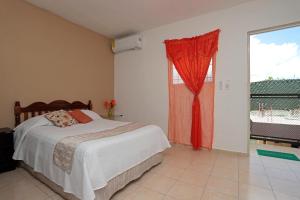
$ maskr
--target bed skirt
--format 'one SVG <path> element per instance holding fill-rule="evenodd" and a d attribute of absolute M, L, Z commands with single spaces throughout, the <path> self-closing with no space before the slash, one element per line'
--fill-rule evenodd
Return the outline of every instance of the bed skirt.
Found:
<path fill-rule="evenodd" d="M 144 173 L 148 170 L 162 162 L 163 158 L 162 153 L 158 153 L 148 159 L 117 176 L 110 180 L 107 185 L 103 188 L 96 190 L 95 193 L 96 197 L 95 200 L 109 200 L 113 195 L 115 193 L 124 187 L 129 183 L 134 180 L 139 178 Z M 21 167 L 25 169 L 33 176 L 45 184 L 49 187 L 54 191 L 64 198 L 68 200 L 79 200 L 78 198 L 73 195 L 69 193 L 64 192 L 62 187 L 56 184 L 50 180 L 40 173 L 36 172 L 34 172 L 32 168 L 24 163 L 25 162 L 21 162 Z"/>

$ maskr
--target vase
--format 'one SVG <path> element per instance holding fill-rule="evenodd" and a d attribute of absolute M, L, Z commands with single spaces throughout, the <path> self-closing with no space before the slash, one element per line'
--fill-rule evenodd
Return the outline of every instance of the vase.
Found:
<path fill-rule="evenodd" d="M 109 109 L 107 115 L 108 118 L 111 119 L 113 118 L 113 109 Z"/>

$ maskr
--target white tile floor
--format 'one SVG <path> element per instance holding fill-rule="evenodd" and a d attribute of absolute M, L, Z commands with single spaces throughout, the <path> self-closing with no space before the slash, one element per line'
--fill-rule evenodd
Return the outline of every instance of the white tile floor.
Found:
<path fill-rule="evenodd" d="M 113 196 L 112 200 L 238 200 L 300 200 L 300 162 L 284 160 L 274 158 L 257 156 L 256 152 L 256 148 L 282 151 L 296 153 L 300 158 L 300 149 L 296 149 L 267 145 L 263 145 L 251 144 L 250 156 L 244 156 L 232 153 L 216 151 L 193 151 L 190 147 L 181 145 L 175 145 L 170 149 L 165 152 L 165 158 L 163 163 L 154 168 Z M 0 200 L 58 200 L 62 198 L 49 189 L 44 184 L 31 177 L 26 171 L 19 169 L 9 172 L 0 174 Z"/>

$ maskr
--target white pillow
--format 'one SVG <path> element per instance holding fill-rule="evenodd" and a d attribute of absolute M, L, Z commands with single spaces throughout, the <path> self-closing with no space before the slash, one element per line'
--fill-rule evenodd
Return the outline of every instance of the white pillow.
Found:
<path fill-rule="evenodd" d="M 22 141 L 28 132 L 33 128 L 40 126 L 55 126 L 49 120 L 44 117 L 44 115 L 40 115 L 40 116 L 33 117 L 27 120 L 26 120 L 17 126 L 14 130 L 15 149 Z"/>
<path fill-rule="evenodd" d="M 93 111 L 89 110 L 81 110 L 83 113 L 87 115 L 94 120 L 101 119 L 103 118 L 100 116 L 100 115 Z"/>
<path fill-rule="evenodd" d="M 54 125 L 49 120 L 44 117 L 44 113 L 43 115 L 36 116 L 28 119 L 21 123 L 16 127 L 14 129 L 15 131 L 18 130 L 31 128 L 33 126 L 39 126 Z"/>

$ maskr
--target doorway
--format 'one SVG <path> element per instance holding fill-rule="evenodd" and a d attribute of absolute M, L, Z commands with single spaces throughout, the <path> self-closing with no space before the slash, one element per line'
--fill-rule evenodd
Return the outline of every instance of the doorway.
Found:
<path fill-rule="evenodd" d="M 248 36 L 249 46 L 250 88 L 250 110 L 249 114 L 250 118 L 250 147 L 258 145 L 272 149 L 279 149 L 282 147 L 288 147 L 299 148 L 300 144 L 300 23 L 293 24 L 250 32 Z"/>

